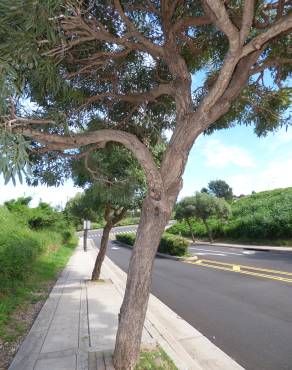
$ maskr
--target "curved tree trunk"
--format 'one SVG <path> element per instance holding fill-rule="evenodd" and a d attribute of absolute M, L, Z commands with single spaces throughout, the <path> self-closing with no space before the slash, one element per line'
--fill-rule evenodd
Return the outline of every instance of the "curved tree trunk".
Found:
<path fill-rule="evenodd" d="M 206 220 L 203 220 L 203 222 L 207 230 L 209 238 L 210 243 L 213 243 L 213 240 L 212 231 Z"/>
<path fill-rule="evenodd" d="M 96 259 L 94 268 L 92 274 L 92 280 L 99 280 L 102 264 L 104 260 L 107 248 L 109 237 L 110 232 L 113 226 L 121 220 L 125 215 L 127 211 L 127 209 L 126 208 L 122 208 L 118 210 L 113 208 L 110 204 L 105 207 L 104 217 L 106 224 L 103 230 L 103 232 L 100 245 L 99 252 Z M 113 211 L 113 215 L 111 215 L 112 210 Z"/>
<path fill-rule="evenodd" d="M 186 221 L 189 227 L 191 233 L 192 241 L 195 242 L 195 238 L 192 226 L 190 221 L 187 217 Z"/>
<path fill-rule="evenodd" d="M 102 264 L 104 260 L 107 248 L 109 237 L 109 235 L 113 225 L 111 223 L 107 223 L 104 227 L 100 245 L 99 251 L 97 256 L 92 274 L 92 280 L 97 280 L 99 279 L 101 270 Z"/>
<path fill-rule="evenodd" d="M 139 357 L 142 333 L 148 302 L 151 283 L 151 276 L 156 252 L 163 232 L 171 214 L 171 208 L 160 202 L 153 200 L 148 195 L 143 204 L 141 217 L 133 252 L 130 261 L 125 297 L 120 312 L 120 318 L 114 354 L 114 365 L 116 370 L 133 370 Z"/>

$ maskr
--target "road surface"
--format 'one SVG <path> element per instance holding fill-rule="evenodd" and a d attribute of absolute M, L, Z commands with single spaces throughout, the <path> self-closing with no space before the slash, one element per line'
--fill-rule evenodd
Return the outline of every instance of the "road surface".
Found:
<path fill-rule="evenodd" d="M 201 332 L 226 353 L 248 370 L 292 370 L 292 254 L 268 252 L 249 251 L 241 249 L 200 245 L 190 247 L 190 251 L 204 261 L 210 261 L 206 265 L 194 264 L 160 258 L 156 258 L 153 275 L 152 293 L 165 303 L 184 319 Z M 111 241 L 108 248 L 108 257 L 127 273 L 131 250 Z M 229 264 L 237 266 L 252 266 L 261 270 L 253 270 L 252 274 L 248 274 L 226 269 Z M 101 231 L 90 231 L 89 234 L 98 247 Z M 134 226 L 114 228 L 113 233 L 135 231 Z"/>

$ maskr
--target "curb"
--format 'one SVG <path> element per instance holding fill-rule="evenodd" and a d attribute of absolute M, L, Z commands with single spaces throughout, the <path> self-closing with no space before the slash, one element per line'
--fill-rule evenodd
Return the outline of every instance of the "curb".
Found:
<path fill-rule="evenodd" d="M 188 257 L 184 257 L 174 256 L 158 252 L 156 252 L 156 256 L 158 256 L 162 258 L 174 260 L 179 261 L 191 261 L 198 260 L 198 257 L 196 256 Z M 118 244 L 122 246 L 131 250 L 133 249 L 132 246 L 129 245 L 125 243 L 119 241 L 115 239 L 116 240 L 111 240 Z"/>
<path fill-rule="evenodd" d="M 245 369 L 205 337 L 196 329 L 189 324 L 156 297 L 151 294 L 150 295 L 144 327 L 152 338 L 159 344 L 172 359 L 179 370 L 243 370 Z M 127 274 L 123 271 L 112 261 L 106 255 L 104 263 L 104 267 L 110 272 L 112 280 L 117 289 L 123 297 L 126 283 Z M 96 249 L 92 240 L 91 243 L 92 248 Z"/>

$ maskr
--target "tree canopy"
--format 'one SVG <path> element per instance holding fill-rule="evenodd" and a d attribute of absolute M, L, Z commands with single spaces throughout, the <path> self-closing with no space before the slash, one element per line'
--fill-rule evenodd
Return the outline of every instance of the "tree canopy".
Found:
<path fill-rule="evenodd" d="M 219 198 L 223 198 L 228 201 L 232 200 L 233 198 L 233 191 L 231 187 L 223 180 L 213 180 L 208 183 L 208 189 L 204 188 L 200 191 L 203 192 L 209 193 Z"/>
<path fill-rule="evenodd" d="M 119 137 L 110 131 L 100 131 L 98 136 L 89 134 L 73 139 L 66 134 L 103 128 L 127 131 L 140 138 L 149 140 L 164 128 L 174 128 L 177 123 L 175 117 L 178 101 L 183 99 L 185 106 L 190 103 L 192 113 L 210 109 L 207 118 L 198 131 L 210 130 L 231 126 L 236 122 L 244 124 L 255 124 L 255 132 L 261 136 L 283 124 L 289 125 L 284 113 L 289 104 L 289 91 L 285 83 L 291 70 L 291 64 L 288 56 L 291 18 L 288 14 L 289 1 L 270 2 L 261 1 L 229 2 L 225 5 L 220 1 L 150 1 L 142 2 L 106 1 L 85 2 L 59 0 L 17 1 L 12 4 L 9 0 L 2 0 L 0 7 L 1 20 L 0 81 L 2 125 L 0 143 L 2 154 L 1 169 L 9 180 L 19 174 L 29 160 L 28 152 L 64 151 L 83 146 L 92 151 L 109 140 L 116 140 L 129 147 L 134 138 L 124 134 Z M 203 82 L 196 83 L 197 72 L 203 72 Z M 133 152 L 144 151 L 141 145 L 137 144 Z M 191 79 L 197 89 L 191 90 Z M 197 117 L 193 116 L 192 121 L 197 123 Z"/>

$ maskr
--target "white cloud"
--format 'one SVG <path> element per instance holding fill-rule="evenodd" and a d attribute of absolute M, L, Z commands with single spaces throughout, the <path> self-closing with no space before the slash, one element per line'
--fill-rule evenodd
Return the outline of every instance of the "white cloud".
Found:
<path fill-rule="evenodd" d="M 278 161 L 270 162 L 263 170 L 258 172 L 241 174 L 228 177 L 226 180 L 232 187 L 235 194 L 249 194 L 253 191 L 259 192 L 257 191 L 271 190 L 277 188 L 292 187 L 292 156 L 288 157 Z"/>
<path fill-rule="evenodd" d="M 207 143 L 202 149 L 202 153 L 206 159 L 206 165 L 212 167 L 218 167 L 222 168 L 230 165 L 234 165 L 247 168 L 254 167 L 255 163 L 254 159 L 248 151 L 238 146 L 230 145 L 225 145 L 216 139 L 210 139 Z"/>

